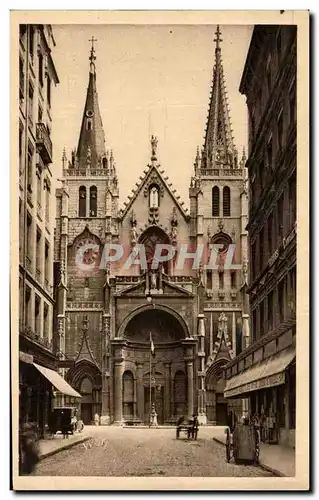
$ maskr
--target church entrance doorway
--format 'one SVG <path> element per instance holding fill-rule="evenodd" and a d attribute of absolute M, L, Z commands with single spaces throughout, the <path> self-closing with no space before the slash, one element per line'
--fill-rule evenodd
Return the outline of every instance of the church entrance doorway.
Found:
<path fill-rule="evenodd" d="M 162 425 L 166 423 L 175 423 L 177 415 L 187 413 L 188 409 L 187 377 L 185 356 L 189 353 L 189 347 L 185 348 L 183 344 L 184 339 L 188 337 L 187 327 L 177 313 L 161 305 L 157 307 L 147 307 L 133 316 L 123 329 L 123 336 L 125 341 L 123 366 L 122 387 L 115 385 L 115 391 L 122 389 L 123 412 L 122 419 L 137 423 L 142 422 L 148 426 L 150 422 L 150 413 L 154 402 L 158 425 Z M 150 333 L 155 349 L 155 354 L 151 355 Z M 113 401 L 117 402 L 117 396 L 115 392 Z M 132 372 L 129 379 L 128 371 Z M 117 421 L 117 413 L 114 420 Z"/>

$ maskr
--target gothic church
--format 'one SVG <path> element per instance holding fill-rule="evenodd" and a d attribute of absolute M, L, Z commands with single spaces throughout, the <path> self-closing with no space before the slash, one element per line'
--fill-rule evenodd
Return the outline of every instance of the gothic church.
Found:
<path fill-rule="evenodd" d="M 64 152 L 62 186 L 56 192 L 57 214 L 55 249 L 56 285 L 56 346 L 61 362 L 60 374 L 81 394 L 80 410 L 82 419 L 88 424 L 99 414 L 101 424 L 134 425 L 148 424 L 152 401 L 156 408 L 158 424 L 173 424 L 180 415 L 190 416 L 196 412 L 201 424 L 225 424 L 229 404 L 223 397 L 224 384 L 223 367 L 243 349 L 249 333 L 245 288 L 247 284 L 247 238 L 246 231 L 248 198 L 244 151 L 240 158 L 232 136 L 221 54 L 221 34 L 218 26 L 216 34 L 215 60 L 204 145 L 197 152 L 189 188 L 189 209 L 184 208 L 157 159 L 157 137 L 151 139 L 149 164 L 141 167 L 141 177 L 124 207 L 119 206 L 119 185 L 113 153 L 106 148 L 97 94 L 97 71 L 93 46 L 90 55 L 89 80 L 78 145 L 69 160 Z M 189 264 L 179 269 L 174 258 L 153 269 L 154 250 L 157 243 L 173 245 L 177 253 L 186 241 L 193 250 L 201 244 L 207 251 L 212 243 L 222 245 L 218 253 L 218 264 L 215 269 L 206 269 L 202 262 L 196 270 Z M 115 261 L 106 266 L 100 266 L 103 248 L 108 243 L 120 244 L 127 255 L 139 242 L 145 245 L 147 264 L 146 270 L 137 263 L 125 269 L 122 261 Z M 234 262 L 243 263 L 240 270 L 233 270 L 224 265 L 228 247 L 232 243 L 236 245 Z M 150 360 L 150 333 L 155 347 L 155 356 Z M 82 266 L 77 261 L 77 255 L 82 255 Z"/>

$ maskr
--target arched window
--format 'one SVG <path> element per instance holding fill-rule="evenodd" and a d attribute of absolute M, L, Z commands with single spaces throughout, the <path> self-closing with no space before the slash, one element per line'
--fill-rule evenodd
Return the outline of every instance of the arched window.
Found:
<path fill-rule="evenodd" d="M 158 208 L 159 206 L 159 191 L 158 186 L 154 185 L 153 184 L 150 188 L 149 193 L 149 204 L 150 208 Z"/>
<path fill-rule="evenodd" d="M 104 157 L 103 156 L 102 163 L 104 170 L 107 166 L 107 159 Z"/>
<path fill-rule="evenodd" d="M 89 118 L 89 120 L 87 120 L 87 129 L 89 132 L 92 128 L 92 122 Z"/>
<path fill-rule="evenodd" d="M 216 216 L 215 217 L 219 216 L 219 203 L 220 197 L 219 188 L 216 186 L 215 185 L 212 191 L 212 216 Z"/>
<path fill-rule="evenodd" d="M 85 186 L 81 186 L 79 189 L 79 217 L 86 217 L 86 188 Z"/>
<path fill-rule="evenodd" d="M 223 216 L 230 216 L 231 214 L 231 207 L 230 192 L 230 188 L 227 186 L 226 185 L 223 189 Z"/>
<path fill-rule="evenodd" d="M 96 186 L 91 186 L 90 189 L 90 217 L 96 217 L 97 215 L 97 190 Z"/>

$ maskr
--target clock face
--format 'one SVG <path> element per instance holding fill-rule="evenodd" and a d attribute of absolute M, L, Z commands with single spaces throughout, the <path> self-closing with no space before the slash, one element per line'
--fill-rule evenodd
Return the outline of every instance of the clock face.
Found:
<path fill-rule="evenodd" d="M 78 270 L 82 273 L 91 273 L 96 270 L 99 271 L 100 255 L 100 248 L 98 243 L 94 239 L 90 238 L 82 238 L 77 244 L 75 250 L 75 264 Z"/>
<path fill-rule="evenodd" d="M 93 111 L 89 109 L 89 110 L 86 111 L 86 116 L 88 117 L 92 117 L 94 115 Z"/>

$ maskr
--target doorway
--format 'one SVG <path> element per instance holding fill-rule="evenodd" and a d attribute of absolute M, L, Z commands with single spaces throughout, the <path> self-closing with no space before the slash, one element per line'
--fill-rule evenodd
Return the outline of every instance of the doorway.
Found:
<path fill-rule="evenodd" d="M 81 417 L 85 425 L 91 425 L 92 423 L 93 418 L 92 413 L 92 404 L 90 403 L 81 403 Z"/>
<path fill-rule="evenodd" d="M 227 425 L 227 413 L 228 407 L 227 402 L 222 402 L 224 403 L 217 402 L 216 407 L 216 425 L 218 425 L 222 426 Z"/>

